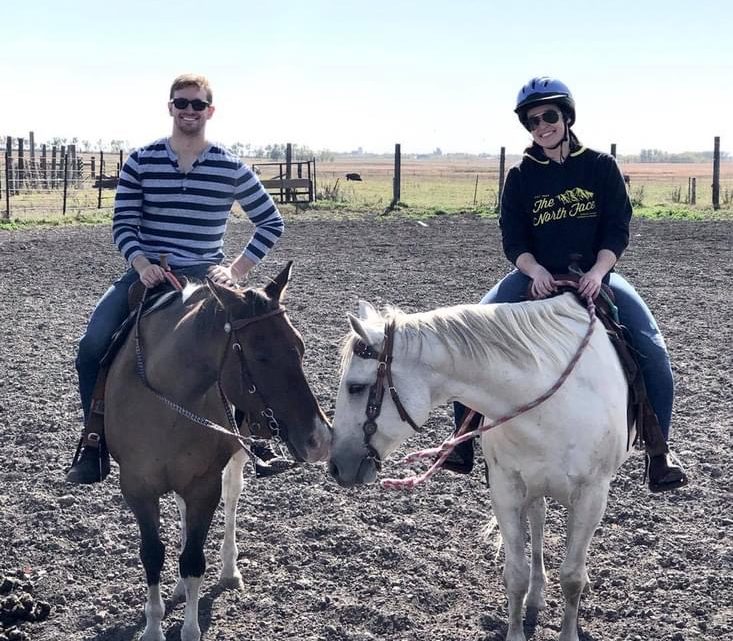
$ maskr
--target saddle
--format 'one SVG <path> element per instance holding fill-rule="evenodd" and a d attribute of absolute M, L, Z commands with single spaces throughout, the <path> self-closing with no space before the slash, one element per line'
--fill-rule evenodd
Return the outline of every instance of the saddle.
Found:
<path fill-rule="evenodd" d="M 89 436 L 93 434 L 100 435 L 104 434 L 104 400 L 107 375 L 109 368 L 135 323 L 138 313 L 138 307 L 142 306 L 139 313 L 144 317 L 169 305 L 179 294 L 167 281 L 147 291 L 144 285 L 139 281 L 132 284 L 128 290 L 128 315 L 112 336 L 109 346 L 100 361 L 100 366 L 92 397 L 90 411 L 85 426 L 85 433 Z M 185 286 L 186 280 L 184 276 L 176 275 L 180 283 Z"/>
<path fill-rule="evenodd" d="M 596 316 L 603 325 L 611 342 L 615 349 L 627 380 L 629 390 L 627 412 L 629 444 L 645 450 L 652 456 L 666 453 L 668 448 L 656 415 L 649 401 L 645 384 L 637 358 L 637 353 L 631 344 L 627 328 L 620 323 L 612 289 L 603 282 L 599 292 L 593 300 L 596 310 Z M 586 307 L 586 301 L 577 294 L 577 289 L 568 285 L 560 285 L 554 296 L 571 291 L 582 305 Z M 554 280 L 578 282 L 581 277 L 575 273 L 553 274 Z M 527 296 L 528 301 L 534 299 L 529 286 Z M 636 429 L 636 435 L 632 443 L 631 436 L 634 425 Z"/>

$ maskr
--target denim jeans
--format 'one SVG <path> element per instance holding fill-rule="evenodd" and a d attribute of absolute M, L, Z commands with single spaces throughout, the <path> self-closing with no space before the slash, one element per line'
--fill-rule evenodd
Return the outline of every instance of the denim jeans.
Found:
<path fill-rule="evenodd" d="M 647 390 L 650 403 L 657 416 L 665 440 L 669 439 L 674 391 L 674 384 L 670 361 L 665 342 L 654 318 L 649 309 L 630 283 L 617 273 L 613 271 L 609 276 L 609 285 L 613 291 L 620 321 L 628 330 L 632 346 L 637 353 L 637 357 Z M 481 304 L 519 302 L 525 300 L 531 279 L 517 269 L 508 274 L 491 289 L 481 300 Z M 456 402 L 454 409 L 458 426 L 466 410 Z"/>
<path fill-rule="evenodd" d="M 112 336 L 128 315 L 128 291 L 130 286 L 140 279 L 135 269 L 129 269 L 107 290 L 97 303 L 92 313 L 85 332 L 79 342 L 77 355 L 75 363 L 78 375 L 79 391 L 85 423 L 90 410 L 92 397 L 98 374 L 100 361 L 108 349 Z M 211 264 L 208 263 L 175 271 L 180 274 L 196 280 L 203 280 Z"/>

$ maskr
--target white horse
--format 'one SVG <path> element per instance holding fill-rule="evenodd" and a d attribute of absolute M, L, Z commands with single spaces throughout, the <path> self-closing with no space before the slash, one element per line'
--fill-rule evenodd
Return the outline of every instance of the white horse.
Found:
<path fill-rule="evenodd" d="M 342 357 L 342 374 L 336 403 L 329 471 L 340 485 L 347 487 L 375 481 L 380 463 L 426 421 L 432 408 L 456 400 L 490 418 L 503 417 L 544 394 L 559 378 L 589 330 L 589 315 L 570 293 L 544 301 L 497 305 L 463 305 L 408 315 L 392 309 L 380 315 L 369 303 L 360 303 L 359 318 L 348 315 L 353 333 L 346 337 Z M 610 481 L 629 454 L 627 422 L 627 384 L 619 361 L 601 323 L 596 320 L 588 344 L 567 379 L 547 401 L 482 434 L 482 448 L 488 464 L 492 506 L 505 547 L 504 581 L 508 595 L 509 617 L 506 641 L 525 641 L 522 620 L 523 603 L 531 614 L 544 607 L 546 578 L 543 557 L 543 533 L 547 495 L 568 508 L 567 554 L 559 571 L 565 605 L 560 641 L 577 641 L 578 606 L 587 579 L 586 556 L 591 538 L 604 513 Z M 386 361 L 386 330 L 393 334 L 392 364 L 377 365 L 379 360 Z M 526 520 L 529 516 L 532 550 L 530 567 L 525 554 Z M 383 381 L 382 392 L 372 392 L 377 376 Z M 370 417 L 365 416 L 369 395 Z"/>

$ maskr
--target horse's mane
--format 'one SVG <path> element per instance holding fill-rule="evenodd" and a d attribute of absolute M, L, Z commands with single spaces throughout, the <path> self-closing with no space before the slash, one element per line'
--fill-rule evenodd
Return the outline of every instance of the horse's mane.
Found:
<path fill-rule="evenodd" d="M 569 294 L 543 301 L 487 305 L 463 305 L 439 308 L 428 312 L 407 314 L 394 307 L 387 307 L 382 312 L 382 318 L 387 322 L 394 320 L 397 331 L 408 346 L 416 342 L 420 351 L 427 341 L 436 340 L 456 356 L 473 359 L 510 358 L 519 364 L 536 365 L 549 359 L 564 366 L 579 345 L 578 323 L 588 323 L 588 312 Z M 342 372 L 349 366 L 354 346 L 361 339 L 352 332 L 344 338 L 341 350 L 341 362 Z"/>
<path fill-rule="evenodd" d="M 194 316 L 197 330 L 205 333 L 215 319 L 217 315 L 225 313 L 212 291 L 205 283 L 189 283 L 182 292 L 181 302 L 188 310 L 185 315 L 190 314 Z M 249 318 L 261 315 L 277 307 L 278 302 L 268 297 L 263 288 L 229 288 L 240 298 L 232 310 L 234 318 Z"/>

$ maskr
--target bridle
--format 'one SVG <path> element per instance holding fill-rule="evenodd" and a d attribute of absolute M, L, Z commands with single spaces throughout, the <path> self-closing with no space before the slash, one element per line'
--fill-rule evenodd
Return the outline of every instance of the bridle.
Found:
<path fill-rule="evenodd" d="M 237 332 L 254 323 L 285 313 L 285 309 L 281 307 L 256 316 L 233 321 L 228 317 L 222 329 L 228 335 L 227 344 L 220 361 L 218 370 L 217 385 L 220 397 L 229 425 L 228 429 L 183 407 L 154 388 L 146 377 L 142 343 L 139 327 L 142 314 L 142 303 L 137 308 L 135 323 L 135 340 L 137 371 L 145 387 L 167 406 L 191 421 L 204 427 L 234 437 L 239 443 L 241 447 L 251 454 L 250 447 L 255 439 L 242 435 L 231 411 L 231 404 L 223 390 L 221 379 L 225 359 L 230 348 L 237 353 L 243 385 L 251 395 L 256 395 L 262 408 L 260 413 L 266 421 L 272 439 L 278 442 L 288 443 L 288 435 L 285 426 L 279 423 L 263 394 L 257 387 L 247 365 L 242 345 Z"/>
<path fill-rule="evenodd" d="M 402 421 L 407 422 L 414 431 L 421 432 L 422 430 L 409 415 L 401 401 L 394 385 L 391 366 L 393 358 L 395 327 L 395 321 L 392 320 L 385 325 L 385 338 L 382 351 L 378 353 L 374 348 L 362 341 L 358 341 L 354 344 L 353 353 L 363 359 L 373 359 L 378 361 L 376 380 L 370 387 L 366 408 L 366 419 L 362 426 L 364 437 L 364 443 L 368 452 L 368 458 L 374 461 L 378 471 L 381 467 L 381 460 L 377 451 L 371 443 L 371 439 L 377 430 L 376 420 L 380 414 L 386 386 L 389 392 Z"/>
<path fill-rule="evenodd" d="M 288 442 L 288 435 L 286 425 L 278 423 L 273 410 L 267 401 L 263 392 L 257 388 L 247 364 L 244 350 L 236 332 L 252 324 L 285 313 L 285 308 L 279 307 L 258 316 L 231 321 L 227 321 L 224 326 L 224 330 L 229 336 L 229 342 L 224 354 L 229 350 L 229 343 L 238 356 L 240 367 L 241 379 L 245 388 L 250 395 L 257 395 L 260 405 L 264 408 L 260 413 L 265 420 L 272 439 L 278 442 Z M 223 369 L 224 355 L 219 368 L 219 378 L 217 382 L 221 396 L 223 393 L 220 377 Z M 225 409 L 230 413 L 229 403 L 225 403 Z M 229 424 L 236 425 L 233 416 Z"/>

